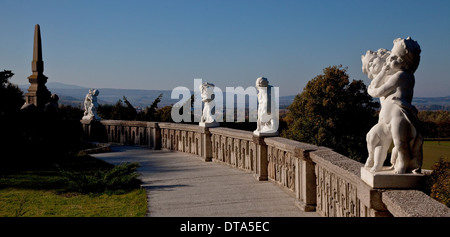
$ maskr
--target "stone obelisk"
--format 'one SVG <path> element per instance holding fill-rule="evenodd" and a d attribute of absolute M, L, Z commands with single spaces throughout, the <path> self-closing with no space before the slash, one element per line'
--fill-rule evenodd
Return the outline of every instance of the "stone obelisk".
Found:
<path fill-rule="evenodd" d="M 33 55 L 33 59 L 31 63 L 32 67 L 32 74 L 28 78 L 30 83 L 30 87 L 28 89 L 28 93 L 25 94 L 25 99 L 26 101 L 24 107 L 35 105 L 39 109 L 43 109 L 44 107 L 50 100 L 51 92 L 46 88 L 47 77 L 43 74 L 44 68 L 44 64 L 42 58 L 42 50 L 40 30 L 40 27 L 37 23 L 35 27 L 34 38 Z"/>

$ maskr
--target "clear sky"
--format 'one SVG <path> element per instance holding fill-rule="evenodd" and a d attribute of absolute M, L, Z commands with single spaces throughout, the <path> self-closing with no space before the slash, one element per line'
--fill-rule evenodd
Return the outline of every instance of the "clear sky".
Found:
<path fill-rule="evenodd" d="M 272 85 L 279 86 L 281 95 L 293 95 L 301 92 L 306 83 L 328 66 L 341 64 L 347 68 L 351 79 L 363 80 L 368 86 L 369 80 L 361 71 L 361 55 L 367 51 L 382 48 L 392 49 L 392 40 L 399 37 L 404 38 L 409 36 L 418 41 L 422 49 L 421 62 L 416 73 L 415 95 L 423 97 L 450 96 L 450 0 L 421 0 L 370 1 L 356 0 L 309 1 L 223 0 L 194 0 L 100 1 L 0 0 L 0 69 L 12 70 L 15 75 L 11 82 L 18 84 L 27 84 L 31 69 L 34 24 L 40 24 L 41 28 L 45 74 L 51 81 L 96 88 L 159 89 L 171 90 L 179 85 L 193 89 L 194 78 L 199 78 L 212 83 L 224 90 L 228 86 L 253 86 L 257 77 L 266 76 Z"/>

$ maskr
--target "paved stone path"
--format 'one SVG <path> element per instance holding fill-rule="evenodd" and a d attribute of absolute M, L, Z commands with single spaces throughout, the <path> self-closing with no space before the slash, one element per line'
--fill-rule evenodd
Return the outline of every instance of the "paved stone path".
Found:
<path fill-rule="evenodd" d="M 252 174 L 214 162 L 204 162 L 197 156 L 180 152 L 161 150 L 152 150 L 143 148 L 126 146 L 113 146 L 111 152 L 92 155 L 113 164 L 118 164 L 126 162 L 139 162 L 141 166 L 138 170 L 144 186 L 147 190 L 149 211 L 147 216 L 154 217 L 276 217 L 315 217 L 319 215 L 314 212 L 303 212 L 294 205 L 295 198 L 286 193 L 274 184 L 268 181 L 257 181 Z"/>

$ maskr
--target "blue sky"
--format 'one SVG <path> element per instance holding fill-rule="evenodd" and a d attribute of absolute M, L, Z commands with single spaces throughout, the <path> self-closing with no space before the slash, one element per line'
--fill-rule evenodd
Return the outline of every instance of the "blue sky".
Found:
<path fill-rule="evenodd" d="M 363 80 L 368 86 L 369 80 L 361 71 L 361 55 L 370 49 L 392 48 L 392 41 L 399 37 L 405 38 L 409 36 L 418 41 L 422 49 L 422 59 L 416 74 L 415 96 L 450 96 L 450 77 L 447 70 L 450 66 L 450 0 L 405 1 L 352 1 L 348 0 L 332 1 L 316 1 L 214 0 L 103 1 L 48 1 L 2 0 L 0 11 L 0 70 L 6 69 L 14 71 L 13 84 L 28 84 L 27 78 L 31 73 L 32 50 L 34 25 L 40 24 L 42 37 L 45 74 L 52 81 L 96 88 L 151 89 L 163 89 L 170 90 L 178 86 L 185 86 L 193 90 L 194 78 L 201 78 L 223 89 L 228 86 L 253 86 L 257 77 L 266 76 L 272 85 L 279 86 L 281 95 L 293 95 L 301 92 L 306 83 L 328 66 L 341 64 L 347 68 L 351 79 Z"/>

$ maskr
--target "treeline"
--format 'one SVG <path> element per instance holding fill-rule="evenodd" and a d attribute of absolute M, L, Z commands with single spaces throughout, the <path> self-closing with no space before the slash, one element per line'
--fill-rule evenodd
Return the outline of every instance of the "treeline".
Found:
<path fill-rule="evenodd" d="M 173 105 L 166 106 L 159 108 L 158 105 L 161 100 L 163 95 L 161 93 L 152 103 L 141 111 L 136 110 L 134 106 L 129 102 L 125 96 L 114 104 L 107 104 L 99 105 L 97 110 L 100 117 L 104 120 L 130 120 L 143 121 L 166 122 L 173 122 L 171 115 Z M 256 130 L 256 122 L 248 122 L 248 115 L 245 122 L 235 122 L 237 113 L 235 110 L 235 117 L 234 122 L 226 121 L 226 111 L 224 115 L 224 122 L 219 123 L 221 127 L 225 127 L 243 130 L 252 131 Z M 182 123 L 198 124 L 198 122 L 194 122 L 194 115 L 192 112 L 191 117 L 191 122 L 182 121 Z M 192 94 L 190 102 L 192 108 L 195 98 Z M 182 106 L 178 109 L 180 109 L 180 114 L 184 113 L 183 112 Z M 81 119 L 82 115 L 78 117 Z"/>
<path fill-rule="evenodd" d="M 421 123 L 421 127 L 422 135 L 426 138 L 450 138 L 450 111 L 438 110 L 440 111 L 419 111 L 418 116 Z"/>
<path fill-rule="evenodd" d="M 152 104 L 148 106 L 141 111 L 139 111 L 129 102 L 125 96 L 114 104 L 103 104 L 98 106 L 98 115 L 104 120 L 129 120 L 144 121 L 167 122 L 172 122 L 171 115 L 172 105 L 159 108 L 158 104 L 161 100 L 162 94 L 154 100 Z M 440 111 L 419 111 L 418 116 L 421 123 L 421 130 L 423 137 L 427 139 L 446 138 L 450 138 L 450 111 L 438 110 Z M 286 110 L 280 111 L 280 121 L 279 132 L 286 134 L 290 131 L 284 131 L 289 129 L 293 131 L 304 131 L 301 133 L 306 133 L 305 129 L 295 128 L 293 121 L 296 116 L 291 113 L 286 114 Z M 61 105 L 59 112 L 61 117 L 69 119 L 80 120 L 83 115 L 83 110 L 79 108 L 68 105 Z M 226 127 L 244 130 L 252 131 L 256 129 L 256 123 L 250 123 L 246 118 L 246 122 L 225 122 L 221 123 L 221 127 Z M 364 138 L 364 134 L 368 133 L 368 128 L 362 126 L 360 137 Z M 306 108 L 297 108 L 295 101 L 291 106 L 296 111 L 304 111 Z M 327 108 L 326 112 L 332 117 L 336 117 L 334 112 L 330 114 Z M 340 130 L 355 130 L 355 126 L 351 126 L 352 129 L 337 129 Z M 306 122 L 308 119 L 303 118 L 301 121 Z M 323 123 L 320 127 L 324 128 L 326 127 Z M 294 135 L 289 137 L 296 140 Z M 308 127 L 309 131 L 315 130 Z M 301 127 L 307 127 L 304 123 Z M 305 118 L 311 118 L 309 115 Z M 310 135 L 309 137 L 318 137 Z M 356 116 L 354 117 L 360 117 L 360 115 Z"/>
<path fill-rule="evenodd" d="M 30 107 L 26 109 L 21 109 L 25 102 L 23 93 L 17 85 L 11 83 L 10 80 L 14 74 L 9 70 L 2 70 L 0 74 L 0 142 L 2 150 L 0 172 L 11 170 L 14 168 L 23 168 L 57 161 L 70 154 L 76 153 L 82 145 L 81 141 L 82 133 L 80 122 L 72 119 L 80 111 L 71 108 L 64 107 L 62 111 L 52 109 L 52 105 L 49 103 L 42 109 Z"/>
<path fill-rule="evenodd" d="M 125 96 L 114 104 L 100 104 L 97 109 L 98 114 L 102 120 L 122 120 L 151 121 L 168 122 L 172 122 L 171 113 L 172 105 L 159 108 L 157 104 L 161 101 L 162 95 L 161 93 L 153 102 L 153 103 L 141 111 L 139 111 L 129 102 Z M 85 111 L 82 108 L 74 106 L 68 105 L 60 105 L 58 113 L 62 117 L 66 119 L 75 120 L 81 120 Z"/>
<path fill-rule="evenodd" d="M 415 105 L 418 110 L 421 111 L 436 111 L 441 110 L 446 111 L 450 111 L 450 105 L 444 105 L 433 104 L 429 105 Z"/>
<path fill-rule="evenodd" d="M 125 96 L 124 96 L 122 100 L 120 99 L 113 105 L 107 104 L 103 105 L 99 105 L 97 110 L 100 117 L 105 120 L 126 120 L 149 121 L 172 122 L 171 115 L 172 105 L 159 108 L 158 105 L 163 95 L 161 93 L 152 103 L 141 111 L 138 112 Z"/>

